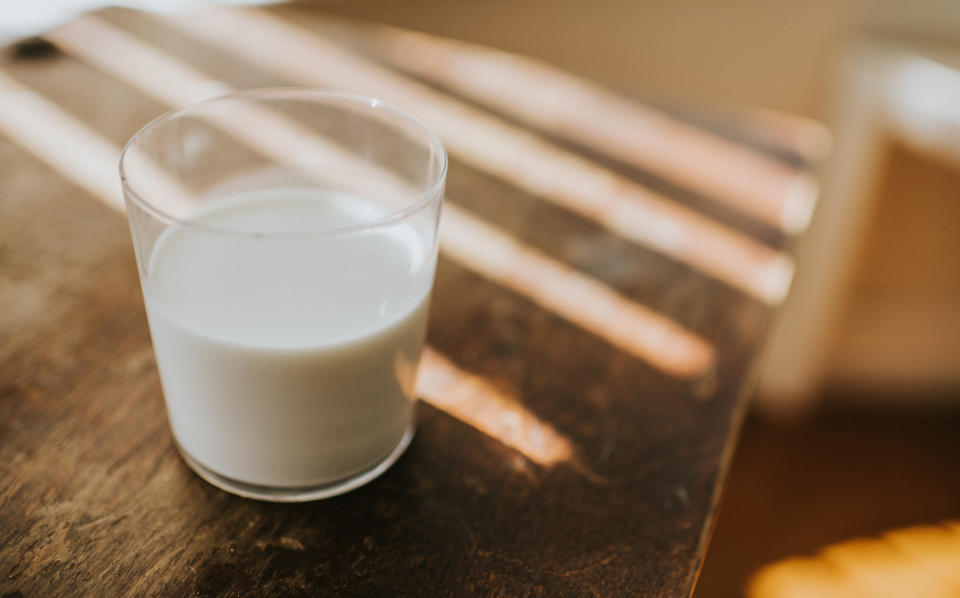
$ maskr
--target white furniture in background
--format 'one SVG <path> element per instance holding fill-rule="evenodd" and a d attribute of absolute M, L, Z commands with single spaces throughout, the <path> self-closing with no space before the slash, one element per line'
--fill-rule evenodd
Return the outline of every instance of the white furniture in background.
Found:
<path fill-rule="evenodd" d="M 924 312 L 922 319 L 938 329 L 920 331 L 931 340 L 912 347 L 873 347 L 863 342 L 837 345 L 837 331 L 844 314 L 861 307 L 850 303 L 851 288 L 879 195 L 877 186 L 883 183 L 885 159 L 894 141 L 935 159 L 960 166 L 960 49 L 928 44 L 871 40 L 857 43 L 843 57 L 835 87 L 834 150 L 826 169 L 820 202 L 809 231 L 800 243 L 797 273 L 790 298 L 771 337 L 764 369 L 761 374 L 758 406 L 768 412 L 788 414 L 810 407 L 827 376 L 836 368 L 859 369 L 855 377 L 877 389 L 926 383 L 941 385 L 960 381 L 960 302 L 938 301 L 932 305 L 900 307 Z M 878 323 L 898 315 L 892 308 L 875 316 Z M 842 350 L 864 354 L 838 355 Z"/>

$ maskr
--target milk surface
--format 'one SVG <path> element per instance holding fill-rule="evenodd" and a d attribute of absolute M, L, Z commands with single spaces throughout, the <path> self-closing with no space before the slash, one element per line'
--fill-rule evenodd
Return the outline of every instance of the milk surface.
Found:
<path fill-rule="evenodd" d="M 395 448 L 411 423 L 416 366 L 424 338 L 428 300 L 435 264 L 435 253 L 407 222 L 359 230 L 364 224 L 386 215 L 384 208 L 356 196 L 291 189 L 246 194 L 212 202 L 186 225 L 168 228 L 156 243 L 143 281 L 146 307 L 172 429 L 182 449 L 206 467 L 237 482 L 297 489 L 341 480 L 375 465 Z M 352 231 L 328 234 L 319 231 L 352 227 Z"/>

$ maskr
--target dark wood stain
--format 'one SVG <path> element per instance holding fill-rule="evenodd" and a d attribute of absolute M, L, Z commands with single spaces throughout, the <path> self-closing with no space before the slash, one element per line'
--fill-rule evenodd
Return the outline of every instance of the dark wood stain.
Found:
<path fill-rule="evenodd" d="M 691 592 L 742 410 L 746 385 L 770 316 L 770 309 L 686 267 L 619 239 L 591 223 L 458 163 L 450 174 L 451 199 L 547 253 L 690 328 L 716 346 L 717 367 L 697 380 L 675 380 L 546 310 L 448 260 L 440 260 L 428 342 L 455 363 L 511 395 L 573 442 L 575 458 L 545 469 L 428 403 L 419 406 L 417 436 L 405 456 L 381 478 L 354 492 L 325 501 L 293 505 L 261 503 L 228 495 L 202 481 L 180 460 L 172 444 L 149 340 L 126 221 L 10 141 L 0 136 L 0 553 L 0 597 L 100 595 L 108 596 L 685 596 Z M 2 68 L 59 103 L 115 142 L 160 109 L 126 87 L 67 56 L 36 66 L 29 62 L 0 62 Z M 86 91 L 72 107 L 63 82 L 91 77 L 103 84 L 102 92 Z M 111 13 L 116 22 L 133 23 L 130 13 Z M 96 94 L 109 94 L 108 103 L 94 105 Z M 168 39 L 171 32 L 157 28 L 157 39 Z"/>

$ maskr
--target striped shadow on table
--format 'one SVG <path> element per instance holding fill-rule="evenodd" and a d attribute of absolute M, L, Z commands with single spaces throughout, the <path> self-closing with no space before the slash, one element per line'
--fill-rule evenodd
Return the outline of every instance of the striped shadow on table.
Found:
<path fill-rule="evenodd" d="M 166 22 L 292 83 L 342 87 L 386 98 L 427 118 L 455 155 L 477 169 L 594 222 L 629 241 L 666 256 L 765 303 L 777 304 L 786 293 L 793 270 L 792 260 L 780 252 L 520 128 L 259 10 L 220 9 Z M 695 380 L 710 372 L 716 359 L 712 345 L 696 333 L 470 213 L 451 199 L 444 209 L 440 246 L 444 255 L 673 377 Z M 113 208 L 122 209 L 115 167 L 120 148 L 32 89 L 0 71 L 0 131 Z M 440 353 L 428 348 L 418 390 L 426 401 L 544 466 L 577 458 L 572 442 L 525 408 L 521 400 L 497 390 L 493 384 L 460 368 Z M 170 108 L 230 91 L 230 86 L 140 40 L 98 17 L 89 15 L 51 32 L 49 38 L 67 53 L 103 71 Z M 299 152 L 277 152 L 263 131 L 281 132 L 311 151 L 322 151 L 323 143 L 312 134 L 277 123 L 275 115 L 262 114 L 236 127 L 223 122 L 225 131 L 253 150 L 285 163 L 296 162 Z M 715 195 L 737 208 L 792 230 L 796 222 L 782 215 L 797 211 L 789 192 L 784 204 L 768 204 L 757 195 L 738 203 L 736 185 L 721 177 Z M 727 154 L 723 143 L 703 133 L 690 143 L 706 142 L 732 168 L 741 161 L 766 167 L 770 187 L 799 183 L 745 150 Z M 558 132 L 609 149 L 625 151 L 613 138 L 588 134 L 612 130 L 609 121 Z M 395 67 L 424 75 L 417 50 L 409 51 L 409 40 L 385 37 L 387 46 L 399 44 L 408 50 L 393 57 Z M 507 65 L 512 85 L 530 88 L 543 84 L 549 73 L 526 81 L 529 65 Z M 695 186 L 713 178 L 692 171 L 692 161 L 680 160 L 670 173 Z M 445 59 L 487 60 L 471 48 L 443 47 Z M 547 128 L 557 123 L 537 117 L 529 105 L 519 104 L 515 115 Z M 628 114 L 626 129 L 645 127 L 639 108 L 619 107 Z M 489 102 L 497 88 L 476 86 L 462 90 Z M 683 126 L 667 119 L 657 125 L 686 131 Z M 171 185 L 162 173 L 156 172 L 156 184 Z M 640 158 L 651 157 L 635 147 L 630 150 Z M 590 101 L 613 101 L 594 95 Z M 576 103 L 561 108 L 574 111 Z"/>

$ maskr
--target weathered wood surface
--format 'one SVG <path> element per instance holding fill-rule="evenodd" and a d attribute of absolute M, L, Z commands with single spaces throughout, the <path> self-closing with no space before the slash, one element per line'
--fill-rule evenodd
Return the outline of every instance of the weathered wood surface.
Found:
<path fill-rule="evenodd" d="M 585 326 L 555 313 L 549 296 L 567 287 L 531 290 L 446 256 L 439 263 L 428 343 L 467 377 L 460 382 L 470 396 L 460 413 L 440 395 L 420 404 L 417 437 L 403 458 L 382 478 L 345 496 L 310 504 L 280 505 L 241 499 L 208 486 L 185 466 L 174 449 L 165 415 L 125 219 L 75 168 L 100 155 L 85 146 L 68 147 L 60 159 L 30 146 L 33 122 L 19 117 L 11 98 L 25 89 L 41 96 L 110 145 L 117 146 L 168 106 L 68 49 L 52 54 L 6 52 L 0 63 L 0 108 L 10 108 L 0 123 L 0 596 L 534 596 L 685 596 L 693 587 L 749 387 L 750 375 L 776 300 L 757 298 L 661 249 L 628 239 L 588 213 L 534 193 L 528 184 L 491 172 L 454 146 L 448 181 L 449 200 L 553 262 L 705 341 L 711 352 L 709 367 L 678 375 L 632 351 L 610 328 Z M 632 181 L 748 240 L 789 266 L 784 250 L 789 236 L 760 220 L 598 150 L 541 130 L 542 139 Z M 213 77 L 239 87 L 304 83 L 238 57 L 169 23 L 126 12 L 108 12 L 98 18 Z M 572 448 L 558 463 L 543 459 L 489 420 L 471 420 L 470 409 L 486 400 L 484 393 L 507 397 Z M 787 147 L 759 154 L 787 175 L 802 175 L 806 164 Z M 330 33 L 329 25 L 285 8 L 280 17 L 306 30 Z M 643 341 L 668 355 L 677 345 L 669 335 Z M 716 262 L 740 263 L 716 247 Z M 503 114 L 507 126 L 521 130 L 522 124 Z M 63 144 L 79 138 L 65 129 Z"/>

